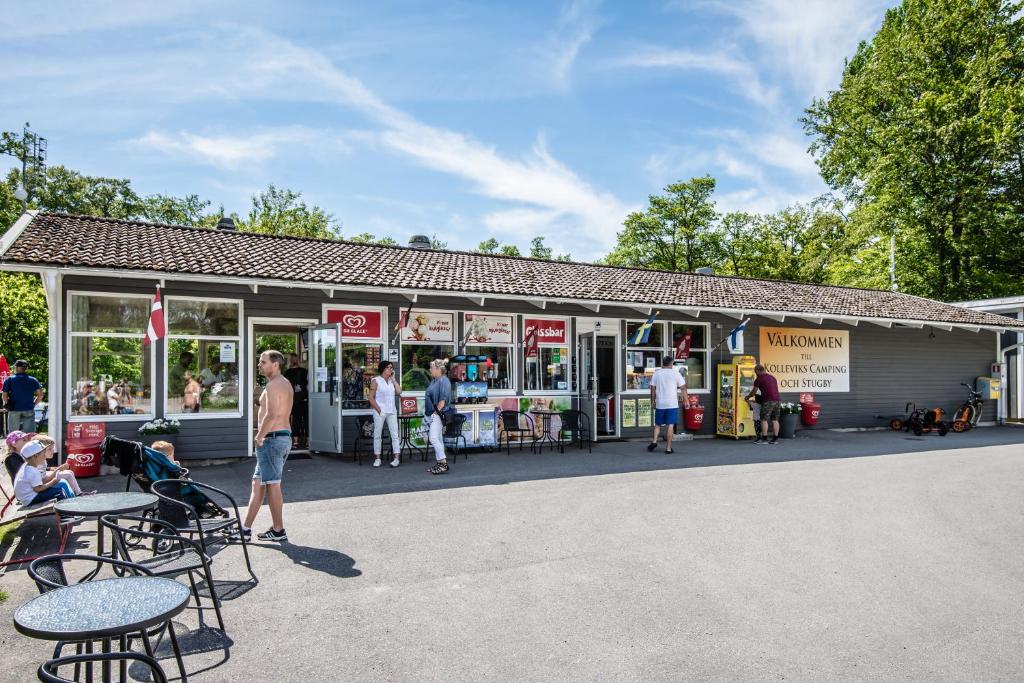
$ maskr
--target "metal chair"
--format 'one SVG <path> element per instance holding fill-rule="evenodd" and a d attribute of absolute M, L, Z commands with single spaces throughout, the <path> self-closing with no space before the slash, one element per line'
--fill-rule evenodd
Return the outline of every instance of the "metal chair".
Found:
<path fill-rule="evenodd" d="M 151 492 L 158 497 L 157 517 L 173 526 L 178 533 L 196 538 L 203 554 L 207 554 L 207 543 L 226 543 L 235 540 L 240 542 L 248 572 L 254 581 L 259 582 L 252 568 L 245 535 L 241 533 L 242 523 L 237 503 L 228 493 L 209 485 L 189 479 L 156 481 L 152 484 Z M 186 498 L 192 490 L 198 491 L 204 495 L 208 492 L 218 495 L 228 502 L 233 513 L 223 518 L 204 518 Z M 210 536 L 219 532 L 220 536 Z"/>
<path fill-rule="evenodd" d="M 533 452 L 537 439 L 534 420 L 531 415 L 518 411 L 502 410 L 500 414 L 500 422 L 505 438 L 507 455 L 510 455 L 510 436 L 516 433 L 519 437 L 519 449 L 522 450 L 525 435 L 529 435 L 531 439 L 530 447 Z M 523 427 L 522 425 L 524 421 L 529 426 Z"/>
<path fill-rule="evenodd" d="M 79 562 L 98 565 L 105 564 L 118 568 L 125 573 L 130 572 L 137 576 L 153 576 L 154 574 L 147 568 L 131 562 L 108 557 L 80 554 L 63 554 L 58 554 L 43 556 L 32 561 L 28 568 L 29 577 L 33 580 L 41 594 L 70 585 L 65 564 L 71 562 Z M 74 641 L 76 646 L 76 655 L 82 655 L 84 646 L 91 651 L 91 641 Z M 163 629 L 162 625 L 148 633 L 140 633 L 147 648 L 151 652 L 148 636 L 157 634 Z M 57 641 L 53 657 L 60 658 L 64 647 L 71 643 L 67 641 Z M 75 679 L 79 679 L 79 664 L 75 663 Z"/>
<path fill-rule="evenodd" d="M 200 573 L 208 586 L 220 629 L 225 631 L 220 602 L 215 586 L 210 565 L 212 561 L 200 544 L 180 533 L 172 524 L 157 518 L 125 515 L 106 515 L 100 518 L 100 523 L 112 532 L 116 551 L 134 565 L 145 568 L 154 576 L 172 577 L 187 573 L 197 608 L 203 608 L 193 572 Z M 138 558 L 141 545 L 128 539 L 152 539 L 152 556 Z M 130 527 L 120 523 L 129 522 L 138 525 Z"/>
<path fill-rule="evenodd" d="M 157 661 L 152 656 L 133 652 L 112 652 L 110 653 L 92 653 L 56 658 L 48 661 L 40 666 L 37 673 L 39 680 L 45 683 L 72 683 L 79 679 L 79 667 L 83 664 L 88 664 L 91 675 L 91 664 L 103 664 L 108 667 L 111 662 L 120 662 L 121 681 L 128 681 L 126 668 L 129 661 L 137 661 L 147 666 L 150 672 L 151 680 L 155 683 L 167 683 L 167 677 Z M 58 672 L 60 666 L 75 665 L 75 674 L 73 679 L 61 677 Z"/>
<path fill-rule="evenodd" d="M 588 453 L 592 453 L 592 436 L 589 415 L 578 410 L 572 409 L 560 411 L 561 431 L 570 432 L 570 444 L 577 441 L 581 450 L 585 441 L 588 449 Z M 564 453 L 564 443 L 560 447 Z"/>
<path fill-rule="evenodd" d="M 444 429 L 442 435 L 446 450 L 451 443 L 453 455 L 452 461 L 456 460 L 459 453 L 462 452 L 466 460 L 468 460 L 468 446 L 462 429 L 468 417 L 466 414 L 455 413 L 446 418 L 444 422 Z M 462 449 L 459 448 L 459 439 L 462 443 Z"/>
<path fill-rule="evenodd" d="M 354 457 L 360 466 L 362 465 L 362 456 L 361 445 L 368 441 L 372 450 L 374 421 L 372 415 L 360 415 L 355 417 L 356 425 L 356 436 L 353 443 L 353 449 Z M 384 434 L 386 433 L 390 449 L 386 452 L 393 452 L 393 445 L 399 438 L 399 434 L 390 434 L 390 429 L 386 429 L 382 434 L 382 452 L 384 444 Z"/>

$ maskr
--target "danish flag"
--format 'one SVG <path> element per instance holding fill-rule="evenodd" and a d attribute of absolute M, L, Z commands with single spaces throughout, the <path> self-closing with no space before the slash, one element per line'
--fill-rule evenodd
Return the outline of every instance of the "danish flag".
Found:
<path fill-rule="evenodd" d="M 143 341 L 144 344 L 149 344 L 155 340 L 163 338 L 166 332 L 165 327 L 160 294 L 160 289 L 158 284 L 156 295 L 151 308 L 151 315 L 149 320 L 147 332 Z"/>

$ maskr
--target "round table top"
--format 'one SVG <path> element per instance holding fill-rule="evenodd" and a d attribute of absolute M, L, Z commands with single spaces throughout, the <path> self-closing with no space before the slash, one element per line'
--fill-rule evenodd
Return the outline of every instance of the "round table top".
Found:
<path fill-rule="evenodd" d="M 115 493 L 104 493 L 61 500 L 55 503 L 54 508 L 62 514 L 91 517 L 98 517 L 103 515 L 135 512 L 157 506 L 158 497 L 152 493 L 132 492 L 117 492 Z"/>
<path fill-rule="evenodd" d="M 75 584 L 50 591 L 34 598 L 17 609 L 14 614 L 15 629 L 27 636 L 49 640 L 79 640 L 112 636 L 133 632 L 165 622 L 185 609 L 191 595 L 189 587 L 170 579 L 159 577 L 126 577 L 105 579 Z"/>

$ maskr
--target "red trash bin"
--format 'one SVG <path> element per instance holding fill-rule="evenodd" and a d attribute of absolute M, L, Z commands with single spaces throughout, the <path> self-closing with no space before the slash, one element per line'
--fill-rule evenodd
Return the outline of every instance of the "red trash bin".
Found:
<path fill-rule="evenodd" d="M 687 432 L 699 432 L 702 430 L 704 417 L 704 409 L 698 402 L 684 409 L 684 421 Z"/>
<path fill-rule="evenodd" d="M 98 476 L 101 471 L 101 460 L 100 447 L 105 437 L 105 423 L 68 423 L 65 447 L 66 458 L 70 469 L 78 479 Z"/>
<path fill-rule="evenodd" d="M 101 461 L 100 451 L 98 447 L 82 448 L 75 453 L 68 453 L 67 460 L 70 470 L 74 474 L 76 478 L 88 478 L 100 475 Z"/>
<path fill-rule="evenodd" d="M 820 414 L 821 406 L 817 402 L 811 401 L 809 402 L 801 402 L 801 420 L 803 425 L 809 427 L 817 424 Z"/>

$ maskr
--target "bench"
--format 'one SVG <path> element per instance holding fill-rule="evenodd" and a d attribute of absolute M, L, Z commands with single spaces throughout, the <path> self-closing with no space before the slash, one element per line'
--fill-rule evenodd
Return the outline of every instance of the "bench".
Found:
<path fill-rule="evenodd" d="M 0 515 L 0 527 L 34 517 L 43 517 L 52 515 L 57 528 L 59 543 L 56 553 L 63 553 L 72 528 L 83 519 L 79 517 L 62 518 L 55 508 L 56 501 L 52 500 L 41 503 L 21 506 L 13 495 L 8 493 L 7 489 L 0 484 L 0 494 L 5 499 Z M 19 564 L 35 560 L 38 556 L 20 557 L 0 562 L 0 567 Z"/>

